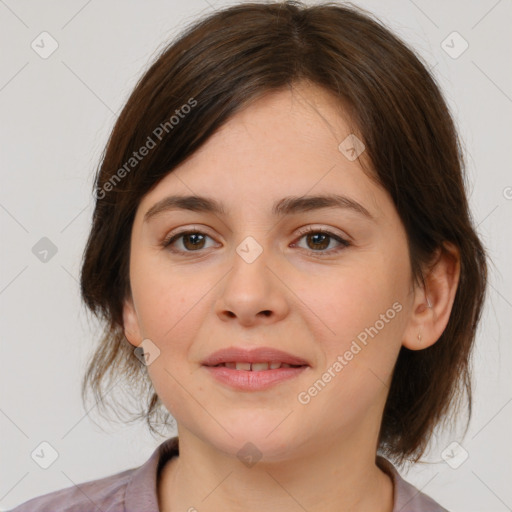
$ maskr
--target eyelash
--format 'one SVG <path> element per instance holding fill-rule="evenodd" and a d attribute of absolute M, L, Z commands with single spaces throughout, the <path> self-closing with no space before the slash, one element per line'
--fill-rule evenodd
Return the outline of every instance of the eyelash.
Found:
<path fill-rule="evenodd" d="M 335 249 L 315 251 L 303 249 L 307 253 L 314 256 L 328 256 L 339 252 L 352 245 L 352 243 L 336 234 L 327 230 L 316 228 L 310 226 L 299 231 L 300 236 L 299 240 L 309 233 L 326 235 L 340 243 L 342 245 Z M 172 252 L 175 253 L 191 255 L 196 252 L 200 252 L 200 250 L 196 251 L 184 251 L 172 249 L 170 247 L 173 242 L 186 235 L 196 234 L 205 235 L 210 238 L 206 233 L 198 230 L 185 230 L 166 237 L 162 243 L 162 247 L 168 249 Z"/>

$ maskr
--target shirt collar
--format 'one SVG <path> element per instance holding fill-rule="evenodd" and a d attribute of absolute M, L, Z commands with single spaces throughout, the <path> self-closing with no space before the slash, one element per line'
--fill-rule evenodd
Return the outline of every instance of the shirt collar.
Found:
<path fill-rule="evenodd" d="M 139 512 L 143 510 L 147 512 L 159 512 L 158 501 L 158 480 L 161 471 L 166 462 L 171 458 L 179 455 L 179 440 L 177 435 L 166 440 L 157 447 L 147 461 L 135 470 L 127 485 L 125 497 L 125 512 Z M 423 509 L 427 512 L 431 511 L 444 511 L 436 503 L 402 478 L 391 462 L 381 456 L 377 456 L 377 465 L 391 477 L 393 484 L 393 497 L 394 503 L 393 512 L 412 512 L 418 504 L 428 507 Z"/>
<path fill-rule="evenodd" d="M 179 447 L 178 436 L 168 439 L 158 446 L 146 462 L 135 470 L 126 488 L 125 501 L 125 512 L 159 512 L 158 501 L 158 491 L 157 487 L 159 475 L 164 465 L 171 457 L 179 455 Z"/>
<path fill-rule="evenodd" d="M 391 478 L 393 482 L 393 499 L 394 501 L 393 512 L 416 512 L 420 510 L 423 512 L 448 512 L 431 498 L 423 493 L 411 484 L 402 478 L 392 463 L 382 456 L 377 456 L 376 460 L 378 467 L 388 474 Z"/>

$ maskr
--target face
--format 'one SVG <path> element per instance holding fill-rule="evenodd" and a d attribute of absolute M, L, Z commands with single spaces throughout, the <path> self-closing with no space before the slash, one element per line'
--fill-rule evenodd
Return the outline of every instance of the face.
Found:
<path fill-rule="evenodd" d="M 131 242 L 130 273 L 132 296 L 124 305 L 125 335 L 134 346 L 145 340 L 149 358 L 148 372 L 159 397 L 176 420 L 180 435 L 186 431 L 225 453 L 234 454 L 250 440 L 270 461 L 316 450 L 322 444 L 370 445 L 373 451 L 391 376 L 413 305 L 411 276 L 406 234 L 389 195 L 365 174 L 357 158 L 353 160 L 346 141 L 340 150 L 339 145 L 352 133 L 334 99 L 320 88 L 302 85 L 261 98 L 233 117 L 192 156 L 162 180 L 141 201 L 134 220 Z M 233 372 L 242 372 L 237 382 L 250 382 L 245 370 L 230 369 L 214 370 L 202 364 L 213 352 L 230 347 L 245 349 L 268 347 L 296 356 L 308 364 L 298 369 L 276 370 L 287 378 L 262 386 L 271 378 L 257 375 L 255 388 L 235 387 Z M 202 196 L 217 203 L 223 211 L 211 211 L 196 201 L 193 209 L 165 199 L 171 196 Z M 303 201 L 313 196 L 328 197 L 343 196 L 342 202 Z M 217 376 L 229 374 L 228 382 Z"/>

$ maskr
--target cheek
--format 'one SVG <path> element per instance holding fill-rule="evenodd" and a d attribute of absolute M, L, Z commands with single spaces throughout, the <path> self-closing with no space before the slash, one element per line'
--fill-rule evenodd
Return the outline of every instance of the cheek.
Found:
<path fill-rule="evenodd" d="M 381 264 L 372 266 L 370 271 L 367 265 L 353 266 L 346 272 L 341 272 L 337 277 L 325 280 L 322 287 L 323 291 L 312 302 L 321 317 L 326 319 L 325 323 L 338 335 L 349 336 L 355 336 L 363 329 L 372 325 L 398 301 L 401 305 L 405 298 L 407 291 L 406 281 L 403 277 L 403 272 L 398 272 Z M 389 315 L 395 317 L 393 309 Z"/>
<path fill-rule="evenodd" d="M 146 257 L 133 257 L 131 271 L 131 285 L 139 320 L 143 328 L 144 335 L 165 347 L 171 339 L 175 340 L 179 338 L 178 334 L 189 324 L 201 299 L 212 288 L 207 279 L 197 277 L 173 267 L 161 257 L 154 258 Z"/>
<path fill-rule="evenodd" d="M 322 329 L 322 334 L 318 331 L 315 337 L 322 357 L 314 376 L 301 391 L 298 401 L 311 418 L 326 418 L 325 431 L 338 426 L 359 423 L 373 408 L 377 411 L 384 402 L 392 373 L 400 348 L 406 310 L 402 302 L 398 287 L 392 284 L 389 277 L 378 279 L 367 272 L 354 269 L 328 288 L 329 300 L 324 299 L 317 304 L 318 311 L 330 330 Z"/>
<path fill-rule="evenodd" d="M 340 355 L 343 360 L 345 377 L 356 387 L 372 372 L 379 378 L 386 381 L 391 373 L 402 342 L 402 336 L 406 323 L 406 304 L 409 280 L 408 263 L 399 246 L 395 252 L 368 254 L 361 258 L 364 263 L 350 265 L 350 271 L 341 271 L 335 279 L 325 280 L 323 286 L 324 294 L 318 294 L 312 303 L 328 330 L 324 328 L 321 335 L 317 331 L 317 337 L 323 341 L 322 351 L 325 358 L 319 366 L 330 368 Z"/>

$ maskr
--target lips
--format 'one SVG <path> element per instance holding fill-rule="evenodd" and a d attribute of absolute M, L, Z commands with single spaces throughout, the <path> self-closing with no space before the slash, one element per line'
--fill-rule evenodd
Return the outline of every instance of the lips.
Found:
<path fill-rule="evenodd" d="M 258 392 L 267 390 L 279 384 L 292 381 L 311 369 L 307 361 L 297 356 L 269 347 L 261 347 L 250 349 L 233 347 L 221 350 L 210 355 L 202 364 L 205 371 L 218 382 L 227 387 L 238 392 Z"/>
<path fill-rule="evenodd" d="M 277 361 L 272 362 L 254 363 L 238 362 L 231 362 L 221 363 L 213 367 L 224 367 L 237 370 L 250 371 L 262 371 L 273 370 L 283 368 L 297 368 L 302 366 L 300 365 L 291 365 L 286 363 L 282 363 Z"/>
<path fill-rule="evenodd" d="M 259 371 L 271 369 L 294 367 L 310 366 L 308 362 L 302 358 L 270 347 L 261 347 L 250 349 L 246 349 L 235 347 L 231 347 L 214 352 L 201 363 L 205 366 L 214 367 L 219 366 L 233 369 L 250 371 Z"/>

